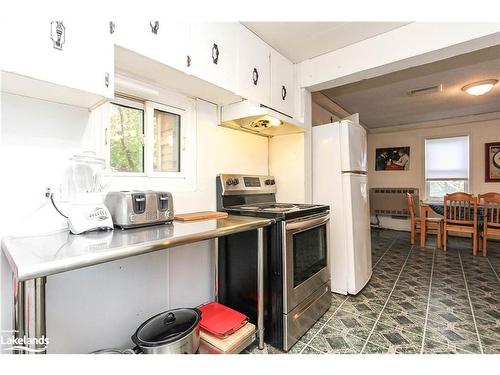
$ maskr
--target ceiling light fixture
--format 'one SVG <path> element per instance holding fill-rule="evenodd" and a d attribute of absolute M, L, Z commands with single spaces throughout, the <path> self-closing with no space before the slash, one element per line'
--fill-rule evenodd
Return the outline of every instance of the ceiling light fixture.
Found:
<path fill-rule="evenodd" d="M 498 83 L 498 80 L 494 79 L 488 79 L 490 80 L 486 80 L 473 83 L 467 85 L 463 87 L 462 86 L 462 90 L 473 96 L 479 96 L 485 94 L 491 90 L 496 83 Z"/>

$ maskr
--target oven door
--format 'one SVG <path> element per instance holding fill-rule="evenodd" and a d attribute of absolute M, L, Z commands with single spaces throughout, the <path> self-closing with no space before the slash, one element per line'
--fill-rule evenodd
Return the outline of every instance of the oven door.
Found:
<path fill-rule="evenodd" d="M 286 314 L 311 295 L 319 288 L 330 280 L 329 261 L 329 212 L 310 216 L 284 222 L 283 229 L 284 247 L 283 245 L 284 291 L 284 311 Z"/>

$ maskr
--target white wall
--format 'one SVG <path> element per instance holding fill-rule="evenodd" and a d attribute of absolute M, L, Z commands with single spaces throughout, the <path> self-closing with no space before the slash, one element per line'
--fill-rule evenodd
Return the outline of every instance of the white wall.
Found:
<path fill-rule="evenodd" d="M 86 352 L 105 347 L 127 347 L 131 345 L 130 336 L 138 325 L 151 315 L 168 308 L 199 305 L 212 299 L 213 276 L 211 254 L 211 243 L 207 241 L 196 245 L 185 246 L 48 277 L 47 282 L 47 332 L 51 341 L 49 352 Z M 81 146 L 88 127 L 89 114 L 88 110 L 7 94 L 2 94 L 2 126 L 0 136 L 0 170 L 2 174 L 0 193 L 4 198 L 0 220 L 0 237 L 14 233 L 61 228 L 61 220 L 49 204 L 32 214 L 43 202 L 44 187 L 49 184 L 55 186 L 61 181 L 70 156 L 81 151 Z M 256 174 L 268 174 L 268 142 L 266 138 L 217 126 L 217 111 L 215 105 L 199 100 L 196 105 L 197 139 L 197 179 L 195 191 L 174 193 L 175 211 L 215 210 L 215 177 L 217 173 L 228 172 Z M 12 320 L 11 289 L 11 273 L 3 255 L 0 261 L 1 302 L 0 317 L 1 329 L 11 329 Z M 168 182 L 156 179 L 150 185 L 143 180 L 124 180 L 122 189 L 144 186 L 168 188 Z M 120 185 L 115 180 L 112 185 Z"/>
<path fill-rule="evenodd" d="M 424 146 L 425 138 L 430 137 L 445 137 L 463 135 L 470 135 L 470 193 L 477 194 L 493 191 L 500 191 L 500 183 L 486 183 L 484 177 L 484 160 L 485 156 L 484 143 L 500 141 L 500 119 L 486 121 L 465 123 L 462 124 L 428 128 L 421 128 L 405 131 L 401 130 L 374 134 L 368 134 L 368 172 L 370 188 L 377 187 L 415 187 L 420 189 L 421 200 L 425 198 Z M 375 171 L 375 149 L 382 147 L 397 147 L 400 146 L 410 146 L 410 171 Z M 406 229 L 410 227 L 406 220 L 396 220 L 381 217 L 381 225 L 396 229 Z"/>
<path fill-rule="evenodd" d="M 329 123 L 334 122 L 340 120 L 340 118 L 330 112 L 314 101 L 312 101 L 312 126 L 315 126 Z"/>
<path fill-rule="evenodd" d="M 271 138 L 269 150 L 270 156 L 270 163 L 269 167 L 271 175 L 275 176 L 277 184 L 277 191 L 276 198 L 278 202 L 305 203 L 305 134 L 292 134 Z"/>

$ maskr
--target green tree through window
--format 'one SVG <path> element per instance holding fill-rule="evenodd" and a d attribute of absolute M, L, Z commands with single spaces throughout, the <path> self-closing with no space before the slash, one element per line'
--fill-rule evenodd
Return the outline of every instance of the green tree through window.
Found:
<path fill-rule="evenodd" d="M 140 173 L 144 172 L 144 147 L 143 143 L 144 127 L 144 111 L 140 109 L 134 108 L 112 103 L 111 108 L 110 145 L 110 164 L 113 169 L 118 172 L 127 172 Z"/>

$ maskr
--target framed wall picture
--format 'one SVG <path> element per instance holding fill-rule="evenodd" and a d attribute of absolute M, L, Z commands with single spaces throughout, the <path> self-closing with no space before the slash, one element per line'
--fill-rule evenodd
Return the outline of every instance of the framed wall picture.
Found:
<path fill-rule="evenodd" d="M 394 171 L 409 170 L 410 166 L 410 146 L 401 146 L 399 147 L 376 148 L 375 163 L 375 171 Z"/>
<path fill-rule="evenodd" d="M 490 143 L 485 144 L 485 182 L 500 182 L 500 142 L 496 142 Z"/>

